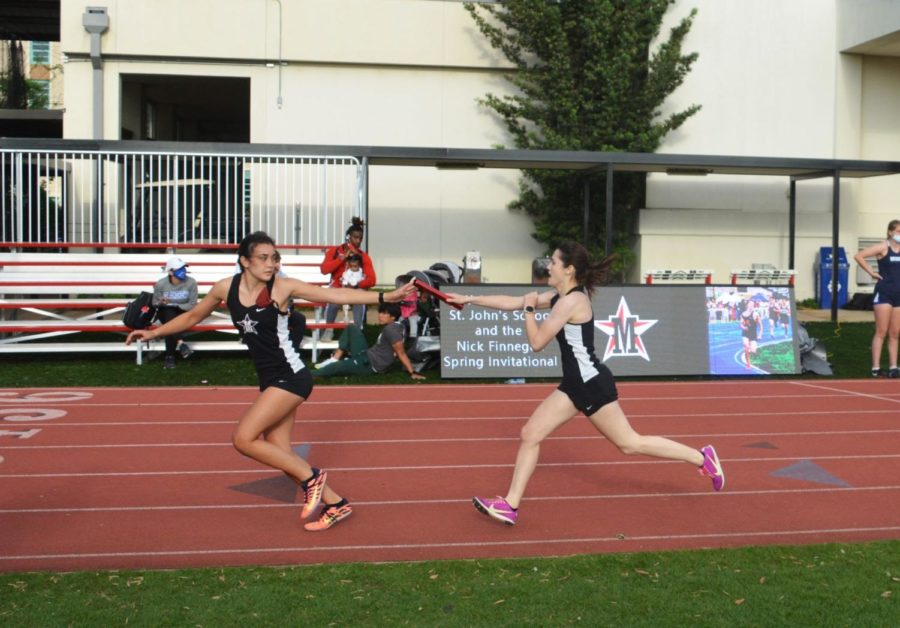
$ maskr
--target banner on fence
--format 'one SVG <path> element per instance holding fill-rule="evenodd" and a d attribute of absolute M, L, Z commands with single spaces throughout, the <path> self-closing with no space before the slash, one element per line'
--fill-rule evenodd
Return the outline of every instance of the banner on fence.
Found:
<path fill-rule="evenodd" d="M 592 302 L 594 313 L 595 353 L 617 376 L 742 375 L 796 374 L 801 370 L 795 330 L 796 320 L 792 287 L 683 285 L 679 286 L 608 286 L 596 290 Z M 467 305 L 461 312 L 441 305 L 441 376 L 448 378 L 496 377 L 560 377 L 561 365 L 557 342 L 553 341 L 542 351 L 534 353 L 527 342 L 522 311 L 501 311 Z M 523 295 L 543 285 L 465 285 L 465 293 Z M 540 323 L 549 315 L 549 310 L 539 310 L 536 317 Z"/>

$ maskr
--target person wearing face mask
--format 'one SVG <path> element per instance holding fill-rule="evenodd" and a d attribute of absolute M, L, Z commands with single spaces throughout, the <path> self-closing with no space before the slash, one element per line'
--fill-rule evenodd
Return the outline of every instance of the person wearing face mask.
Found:
<path fill-rule="evenodd" d="M 886 375 L 891 378 L 900 377 L 898 366 L 898 339 L 900 339 L 900 220 L 893 220 L 888 223 L 886 240 L 859 251 L 854 258 L 862 270 L 877 280 L 874 290 L 873 306 L 875 322 L 875 330 L 871 344 L 872 360 L 872 377 L 878 377 L 884 374 L 881 368 L 881 354 L 886 336 L 888 340 L 889 369 Z M 873 257 L 877 258 L 877 272 L 873 272 L 865 259 Z"/>
<path fill-rule="evenodd" d="M 154 285 L 153 304 L 157 306 L 157 318 L 162 325 L 166 323 L 197 305 L 198 291 L 196 280 L 187 274 L 187 265 L 180 257 L 172 256 L 167 262 L 164 268 L 167 274 Z M 190 357 L 192 351 L 179 334 L 165 337 L 165 348 L 164 369 L 173 369 L 176 365 L 176 354 L 180 354 L 184 358 Z"/>

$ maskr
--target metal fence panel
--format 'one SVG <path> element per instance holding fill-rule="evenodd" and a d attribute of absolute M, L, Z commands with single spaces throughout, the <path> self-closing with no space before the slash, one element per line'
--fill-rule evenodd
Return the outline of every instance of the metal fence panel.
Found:
<path fill-rule="evenodd" d="M 316 246 L 340 241 L 353 216 L 366 216 L 364 167 L 352 156 L 302 156 L 133 151 L 85 151 L 77 152 L 0 149 L 0 238 L 3 242 L 62 249 L 67 244 L 194 247 L 234 245 L 249 231 L 265 230 L 281 245 Z"/>

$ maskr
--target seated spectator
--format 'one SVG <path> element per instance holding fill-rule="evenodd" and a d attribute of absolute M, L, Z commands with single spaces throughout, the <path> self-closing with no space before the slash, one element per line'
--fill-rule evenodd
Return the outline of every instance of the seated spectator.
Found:
<path fill-rule="evenodd" d="M 340 245 L 329 247 L 326 251 L 320 267 L 322 274 L 331 275 L 329 287 L 347 287 L 342 278 L 348 267 L 350 257 L 357 254 L 361 259 L 362 279 L 353 287 L 363 290 L 368 290 L 376 284 L 376 275 L 371 258 L 361 247 L 364 236 L 364 229 L 365 223 L 360 217 L 353 217 L 350 225 L 345 234 L 345 241 Z M 362 304 L 352 305 L 353 313 L 353 323 L 361 329 L 364 327 L 366 318 L 366 306 Z M 325 310 L 325 323 L 335 323 L 340 306 L 333 304 L 328 304 Z M 321 335 L 321 340 L 326 341 L 331 339 L 333 333 L 332 329 L 326 329 Z"/>
<path fill-rule="evenodd" d="M 197 280 L 187 275 L 187 265 L 180 257 L 174 256 L 167 261 L 164 269 L 168 274 L 155 283 L 153 297 L 153 303 L 157 308 L 157 319 L 162 325 L 196 306 L 198 295 Z M 183 358 L 188 358 L 193 352 L 180 335 L 165 336 L 165 350 L 164 369 L 173 369 L 176 365 L 176 353 L 180 353 Z"/>
<path fill-rule="evenodd" d="M 412 379 L 426 379 L 423 375 L 415 372 L 404 347 L 407 332 L 405 327 L 400 321 L 400 306 L 395 303 L 381 303 L 378 308 L 378 323 L 384 326 L 377 340 L 372 347 L 368 347 L 365 337 L 360 329 L 353 325 L 348 326 L 342 333 L 338 341 L 339 347 L 330 358 L 320 363 L 313 372 L 313 376 L 320 377 L 339 375 L 368 375 L 387 372 L 397 358 Z"/>
<path fill-rule="evenodd" d="M 341 287 L 357 288 L 366 278 L 364 271 L 361 267 L 362 261 L 362 256 L 356 253 L 351 253 L 346 259 L 347 263 L 347 267 L 341 277 Z"/>

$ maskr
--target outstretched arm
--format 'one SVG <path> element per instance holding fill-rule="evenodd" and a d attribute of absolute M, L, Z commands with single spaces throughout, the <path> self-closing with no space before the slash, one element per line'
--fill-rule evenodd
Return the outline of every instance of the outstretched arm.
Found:
<path fill-rule="evenodd" d="M 581 320 L 590 313 L 590 302 L 581 292 L 564 296 L 557 301 L 550 313 L 542 323 L 538 323 L 534 314 L 528 311 L 524 312 L 525 331 L 530 345 L 534 352 L 539 352 L 548 345 L 565 325 L 569 320 Z M 540 309 L 550 307 L 550 300 L 555 293 L 547 292 L 540 295 L 535 292 L 525 295 L 525 304 Z"/>
<path fill-rule="evenodd" d="M 447 293 L 450 302 L 464 305 L 469 304 L 501 310 L 509 310 L 509 311 L 522 309 L 525 305 L 526 296 L 485 295 L 464 295 L 456 293 Z M 535 308 L 548 308 L 552 296 L 556 294 L 555 291 L 550 291 L 536 296 Z"/>
<path fill-rule="evenodd" d="M 231 277 L 218 281 L 206 296 L 192 308 L 161 326 L 154 329 L 134 330 L 126 338 L 126 346 L 136 341 L 146 341 L 182 332 L 187 330 L 206 319 L 219 304 L 227 298 L 228 287 L 231 281 Z"/>
<path fill-rule="evenodd" d="M 289 297 L 338 304 L 365 304 L 369 305 L 380 303 L 382 294 L 384 302 L 401 302 L 408 295 L 415 291 L 412 281 L 394 290 L 385 292 L 367 291 L 348 288 L 324 288 L 295 279 L 278 277 L 276 281 L 273 297 L 281 304 Z"/>

